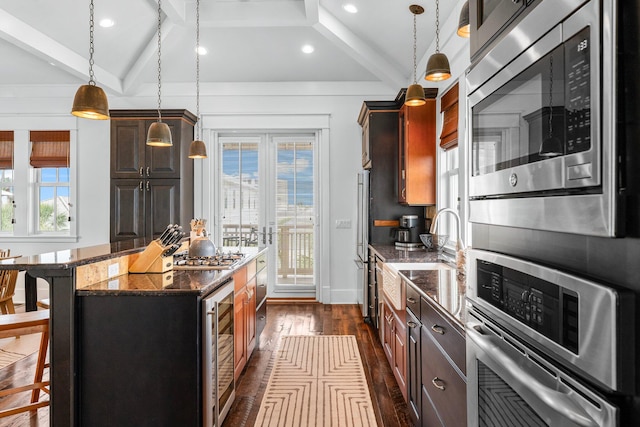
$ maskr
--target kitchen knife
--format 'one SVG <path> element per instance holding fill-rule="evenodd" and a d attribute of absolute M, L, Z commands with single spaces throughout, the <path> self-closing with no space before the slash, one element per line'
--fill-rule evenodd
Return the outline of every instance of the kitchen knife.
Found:
<path fill-rule="evenodd" d="M 171 229 L 172 229 L 173 225 L 172 224 L 168 224 L 166 228 L 159 237 L 158 240 L 160 240 L 162 242 L 165 237 L 169 234 Z"/>
<path fill-rule="evenodd" d="M 180 245 L 176 244 L 171 245 L 171 246 L 164 250 L 161 256 L 163 257 L 167 257 L 173 255 L 180 247 Z"/>

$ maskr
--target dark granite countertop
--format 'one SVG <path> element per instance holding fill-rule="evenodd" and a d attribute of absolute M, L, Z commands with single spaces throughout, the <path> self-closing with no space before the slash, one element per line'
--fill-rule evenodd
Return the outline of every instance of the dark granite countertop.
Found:
<path fill-rule="evenodd" d="M 464 325 L 466 318 L 466 276 L 457 272 L 452 258 L 436 252 L 418 251 L 408 251 L 396 248 L 392 245 L 371 245 L 369 246 L 384 262 L 393 263 L 401 263 L 405 262 L 418 263 L 422 262 L 427 263 L 443 262 L 449 265 L 452 269 L 424 270 L 408 270 L 398 269 L 400 274 L 410 286 L 416 289 L 419 293 L 430 301 L 447 318 L 464 333 Z"/>
<path fill-rule="evenodd" d="M 233 269 L 221 270 L 173 270 L 163 273 L 126 274 L 92 284 L 75 291 L 77 296 L 98 295 L 108 295 L 112 296 L 121 295 L 174 295 L 178 293 L 192 293 L 204 296 L 208 294 L 230 279 L 235 271 L 252 261 L 260 254 L 268 250 L 253 247 L 241 249 L 245 256 Z"/>

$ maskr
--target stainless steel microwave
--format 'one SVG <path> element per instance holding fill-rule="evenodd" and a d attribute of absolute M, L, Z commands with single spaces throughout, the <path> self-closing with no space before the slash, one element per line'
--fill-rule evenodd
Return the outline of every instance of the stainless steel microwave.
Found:
<path fill-rule="evenodd" d="M 470 155 L 470 221 L 479 223 L 599 236 L 615 236 L 621 234 L 621 226 L 616 217 L 616 191 L 618 168 L 616 97 L 616 2 L 612 0 L 557 0 L 542 2 L 467 72 Z"/>

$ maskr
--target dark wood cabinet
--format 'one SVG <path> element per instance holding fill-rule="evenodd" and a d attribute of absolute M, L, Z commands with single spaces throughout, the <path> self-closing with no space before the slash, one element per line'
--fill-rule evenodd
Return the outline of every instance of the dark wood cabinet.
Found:
<path fill-rule="evenodd" d="M 399 137 L 398 172 L 398 200 L 400 204 L 415 205 L 435 205 L 436 201 L 436 104 L 435 99 L 428 99 L 424 106 L 402 106 L 399 112 L 399 125 L 400 133 Z"/>
<path fill-rule="evenodd" d="M 466 380 L 465 339 L 461 327 L 454 326 L 428 299 L 423 296 L 410 284 L 406 284 L 407 348 L 407 398 L 411 420 L 414 426 L 445 427 L 466 427 Z"/>
<path fill-rule="evenodd" d="M 188 158 L 188 149 L 193 136 L 193 127 L 196 120 L 195 116 L 186 110 L 162 110 L 163 121 L 171 128 L 173 145 L 169 147 L 152 147 L 146 145 L 146 136 L 149 126 L 157 120 L 157 110 L 111 110 L 111 222 L 110 241 L 116 241 L 140 237 L 155 238 L 164 230 L 169 223 L 178 223 L 188 230 L 190 221 L 193 216 L 193 160 Z"/>
<path fill-rule="evenodd" d="M 110 222 L 112 241 L 153 236 L 157 236 L 163 232 L 168 224 L 179 223 L 180 214 L 179 209 L 181 196 L 179 179 L 113 179 L 111 183 L 111 209 Z"/>
<path fill-rule="evenodd" d="M 484 54 L 494 45 L 499 41 L 500 35 L 512 27 L 528 13 L 540 0 L 470 0 L 469 5 L 469 20 L 471 33 L 470 40 L 470 55 L 473 62 Z"/>

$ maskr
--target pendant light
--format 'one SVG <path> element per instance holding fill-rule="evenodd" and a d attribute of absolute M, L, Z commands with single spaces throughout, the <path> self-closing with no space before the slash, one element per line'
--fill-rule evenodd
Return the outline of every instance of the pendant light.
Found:
<path fill-rule="evenodd" d="M 195 139 L 190 143 L 188 158 L 197 159 L 207 158 L 206 147 L 205 143 L 201 140 L 202 136 L 202 124 L 200 114 L 200 103 L 199 105 L 200 98 L 199 94 L 200 62 L 199 58 L 200 56 L 199 50 L 200 46 L 199 10 L 200 0 L 196 0 L 196 119 L 195 132 L 196 130 Z"/>
<path fill-rule="evenodd" d="M 172 137 L 171 132 L 167 124 L 162 122 L 161 111 L 161 25 L 162 19 L 161 0 L 158 0 L 158 24 L 157 28 L 158 42 L 158 121 L 151 124 L 148 131 L 146 144 L 152 146 L 172 146 Z"/>
<path fill-rule="evenodd" d="M 466 38 L 470 38 L 470 33 L 469 10 L 469 2 L 468 0 L 464 3 L 460 12 L 457 32 L 458 36 Z"/>
<path fill-rule="evenodd" d="M 416 35 L 416 16 L 424 12 L 424 8 L 418 5 L 411 5 L 409 8 L 413 15 L 413 84 L 408 87 L 405 97 L 405 105 L 410 106 L 420 106 L 426 104 L 424 89 L 421 85 L 417 84 L 416 69 L 416 44 L 417 40 Z"/>
<path fill-rule="evenodd" d="M 445 80 L 451 77 L 449 62 L 445 54 L 439 52 L 439 0 L 436 0 L 436 52 L 430 56 L 427 65 L 425 79 L 431 81 L 440 81 Z"/>
<path fill-rule="evenodd" d="M 90 16 L 89 25 L 90 29 L 89 60 L 89 83 L 81 86 L 77 91 L 74 98 L 71 114 L 78 117 L 97 120 L 104 120 L 109 119 L 109 114 L 108 101 L 105 92 L 101 88 L 97 86 L 94 77 L 93 67 L 94 61 L 93 57 L 94 51 L 94 43 L 93 39 L 94 33 L 94 4 L 92 0 L 90 2 Z"/>

